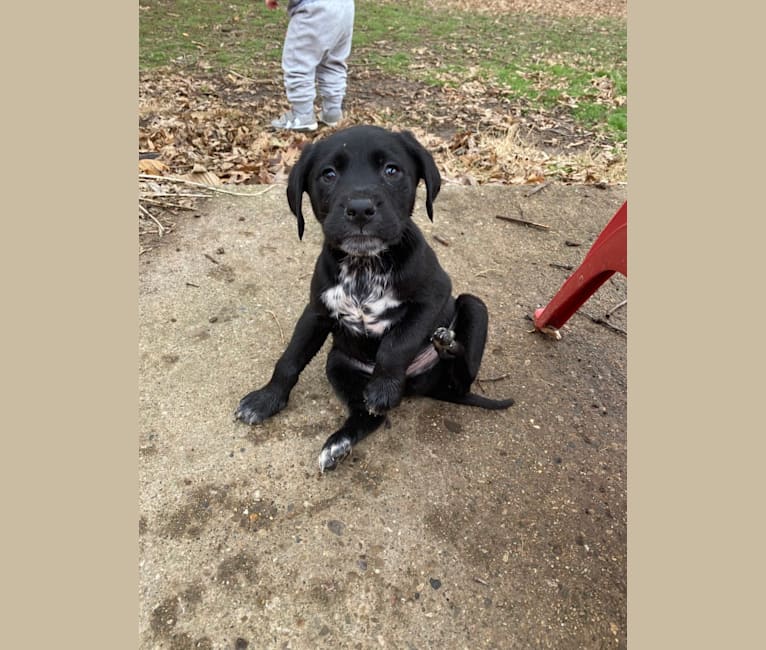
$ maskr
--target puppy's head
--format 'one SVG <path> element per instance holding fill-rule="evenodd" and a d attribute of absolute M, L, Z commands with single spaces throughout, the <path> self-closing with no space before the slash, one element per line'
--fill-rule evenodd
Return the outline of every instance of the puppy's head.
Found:
<path fill-rule="evenodd" d="M 290 208 L 297 218 L 299 238 L 304 234 L 304 219 L 301 206 L 303 192 L 308 193 L 315 216 L 322 225 L 325 239 L 330 246 L 352 255 L 376 255 L 399 242 L 413 211 L 418 183 L 422 178 L 425 182 L 427 215 L 433 221 L 433 202 L 440 189 L 441 177 L 432 157 L 409 132 L 393 132 L 374 126 L 357 126 L 338 132 L 323 140 L 307 145 L 289 175 L 287 195 Z"/>

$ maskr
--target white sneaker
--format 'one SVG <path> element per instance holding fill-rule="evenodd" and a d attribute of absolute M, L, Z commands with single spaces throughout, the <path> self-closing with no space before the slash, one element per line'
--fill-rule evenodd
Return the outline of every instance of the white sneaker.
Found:
<path fill-rule="evenodd" d="M 342 111 L 338 109 L 331 111 L 327 111 L 327 112 L 323 109 L 321 109 L 318 116 L 318 121 L 330 127 L 334 127 L 342 120 L 343 116 Z"/>
<path fill-rule="evenodd" d="M 317 129 L 318 125 L 313 113 L 305 115 L 301 115 L 297 114 L 292 111 L 288 111 L 278 118 L 271 121 L 271 127 L 275 129 L 282 129 L 298 131 L 313 131 Z"/>

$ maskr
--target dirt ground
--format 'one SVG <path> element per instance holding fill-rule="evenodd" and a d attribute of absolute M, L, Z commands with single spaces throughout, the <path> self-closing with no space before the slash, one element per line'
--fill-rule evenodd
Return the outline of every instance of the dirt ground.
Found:
<path fill-rule="evenodd" d="M 490 332 L 477 390 L 494 397 L 514 396 L 516 404 L 506 412 L 489 412 L 421 399 L 407 399 L 391 416 L 392 425 L 363 441 L 339 469 L 320 478 L 315 464 L 322 441 L 340 425 L 343 413 L 324 376 L 325 348 L 304 372 L 285 410 L 263 425 L 249 427 L 231 419 L 239 397 L 267 380 L 306 299 L 313 262 L 320 245 L 320 229 L 311 217 L 301 244 L 281 184 L 248 188 L 251 196 L 216 195 L 179 214 L 177 228 L 139 258 L 140 362 L 139 503 L 140 594 L 139 632 L 141 649 L 348 648 L 626 648 L 626 335 L 593 321 L 627 298 L 627 279 L 614 275 L 566 325 L 560 342 L 530 332 L 532 311 L 549 300 L 626 197 L 625 187 L 551 184 L 531 195 L 529 186 L 445 186 L 435 205 L 435 223 L 426 220 L 421 197 L 414 214 L 459 292 L 469 290 L 485 299 L 490 311 Z M 547 232 L 496 219 L 496 215 L 520 216 L 551 227 Z M 627 330 L 627 308 L 618 309 L 608 320 L 620 329 Z"/>
<path fill-rule="evenodd" d="M 285 411 L 260 426 L 248 427 L 231 419 L 240 396 L 266 381 L 303 305 L 321 234 L 312 219 L 301 244 L 284 198 L 284 179 L 306 136 L 276 137 L 261 127 L 284 102 L 278 72 L 268 70 L 258 85 L 235 75 L 141 74 L 139 149 L 161 152 L 167 173 L 223 182 L 246 197 L 197 191 L 212 198 L 181 198 L 195 189 L 146 179 L 140 231 L 139 647 L 143 649 L 486 648 L 625 648 L 627 644 L 626 347 L 627 307 L 605 314 L 627 298 L 627 279 L 614 275 L 568 323 L 559 342 L 531 332 L 530 314 L 553 295 L 626 196 L 624 164 L 588 155 L 600 146 L 562 115 L 522 113 L 491 87 L 467 87 L 452 95 L 415 84 L 405 89 L 363 65 L 352 72 L 355 92 L 347 106 L 351 122 L 406 123 L 433 151 L 446 180 L 430 225 L 419 202 L 415 216 L 452 279 L 456 293 L 469 290 L 489 304 L 491 331 L 476 390 L 495 397 L 513 396 L 517 403 L 507 412 L 490 412 L 410 398 L 391 414 L 391 425 L 365 440 L 336 472 L 319 477 L 315 461 L 323 440 L 341 423 L 343 411 L 323 374 L 326 346 L 304 372 Z M 613 0 L 487 0 L 476 11 L 625 16 L 627 3 Z M 546 179 L 540 171 L 552 157 L 573 169 L 569 177 Z M 494 218 L 498 215 L 522 217 L 551 227 L 545 232 Z M 505 149 L 508 162 L 497 171 L 496 154 Z M 490 185 L 493 173 L 516 185 Z M 482 165 L 488 151 L 495 167 Z"/>

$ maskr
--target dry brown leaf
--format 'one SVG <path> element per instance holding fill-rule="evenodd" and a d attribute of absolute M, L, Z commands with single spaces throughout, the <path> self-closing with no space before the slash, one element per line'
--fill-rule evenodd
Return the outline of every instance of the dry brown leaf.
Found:
<path fill-rule="evenodd" d="M 556 179 L 565 182 L 587 182 L 591 177 L 608 183 L 626 180 L 626 148 L 599 141 L 581 129 L 565 114 L 553 112 L 525 113 L 508 99 L 507 89 L 482 79 L 478 73 L 458 80 L 442 72 L 445 84 L 442 88 L 385 76 L 372 68 L 359 65 L 350 79 L 345 121 L 347 125 L 369 123 L 397 130 L 410 129 L 434 156 L 445 177 L 472 183 L 524 184 L 535 178 Z M 327 136 L 329 131 L 322 128 L 312 135 L 269 131 L 268 120 L 286 108 L 279 73 L 275 68 L 273 82 L 269 71 L 264 71 L 258 80 L 225 75 L 219 77 L 198 71 L 187 76 L 170 72 L 142 73 L 139 109 L 139 149 L 161 153 L 162 161 L 175 175 L 195 167 L 200 178 L 187 177 L 199 182 L 252 183 L 280 182 L 295 164 L 305 143 Z M 614 103 L 614 88 L 608 79 L 593 81 L 601 97 Z"/>
<path fill-rule="evenodd" d="M 214 173 L 207 171 L 197 173 L 193 172 L 179 176 L 179 178 L 197 183 L 214 186 L 219 186 L 223 184 L 220 178 Z"/>
<path fill-rule="evenodd" d="M 155 159 L 142 159 L 138 161 L 139 174 L 140 173 L 155 175 L 161 175 L 170 169 L 165 163 Z"/>

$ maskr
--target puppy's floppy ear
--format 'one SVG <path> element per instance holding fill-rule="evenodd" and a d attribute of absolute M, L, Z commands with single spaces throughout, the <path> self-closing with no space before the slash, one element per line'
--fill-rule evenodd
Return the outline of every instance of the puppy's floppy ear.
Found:
<path fill-rule="evenodd" d="M 290 209 L 297 218 L 297 223 L 299 239 L 302 240 L 305 224 L 305 222 L 302 211 L 302 195 L 308 188 L 308 175 L 310 171 L 313 160 L 313 144 L 307 143 L 303 148 L 301 155 L 298 161 L 291 170 L 288 177 L 287 194 L 287 198 Z"/>
<path fill-rule="evenodd" d="M 419 178 L 421 178 L 425 181 L 426 189 L 426 208 L 429 219 L 433 222 L 433 202 L 436 198 L 440 190 L 441 184 L 441 176 L 432 156 L 416 139 L 414 135 L 408 131 L 399 132 L 399 136 L 402 140 L 408 152 L 417 166 Z"/>

